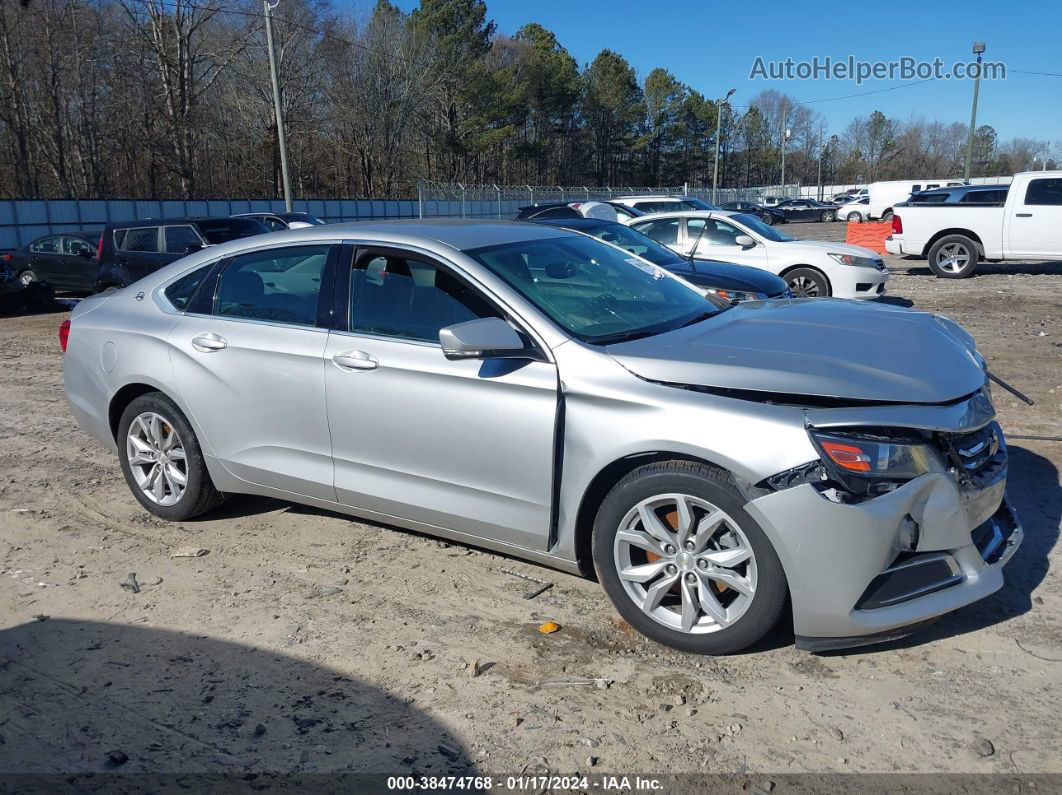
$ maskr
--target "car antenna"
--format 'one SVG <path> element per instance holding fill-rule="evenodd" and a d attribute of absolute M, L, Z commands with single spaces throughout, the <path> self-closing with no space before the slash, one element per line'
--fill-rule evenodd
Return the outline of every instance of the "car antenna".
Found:
<path fill-rule="evenodd" d="M 689 263 L 694 272 L 697 272 L 697 268 L 694 259 L 695 253 L 703 236 L 707 226 L 707 219 L 705 219 L 705 224 L 703 224 L 700 230 L 692 248 L 690 250 L 687 257 Z M 688 227 L 688 220 L 687 222 L 687 229 Z"/>

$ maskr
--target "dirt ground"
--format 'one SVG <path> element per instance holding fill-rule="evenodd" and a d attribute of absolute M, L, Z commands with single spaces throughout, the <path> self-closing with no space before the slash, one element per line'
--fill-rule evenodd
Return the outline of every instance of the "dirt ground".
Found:
<path fill-rule="evenodd" d="M 1026 542 L 1009 566 L 1004 590 L 908 639 L 885 646 L 817 656 L 796 650 L 785 627 L 756 652 L 725 658 L 697 658 L 666 650 L 624 629 L 595 583 L 504 557 L 312 509 L 264 499 L 236 497 L 200 521 L 171 524 L 152 518 L 128 493 L 115 458 L 75 427 L 63 397 L 56 329 L 65 313 L 0 317 L 0 773 L 224 772 L 250 776 L 342 770 L 438 774 L 450 772 L 663 773 L 933 772 L 1062 773 L 1062 580 L 1059 576 L 1062 443 L 1012 439 L 1011 494 L 1026 527 Z M 1062 265 L 988 266 L 972 280 L 933 279 L 923 262 L 890 258 L 889 301 L 948 315 L 973 332 L 993 371 L 1037 400 L 1032 408 L 995 389 L 1001 422 L 1008 435 L 1055 436 L 1062 430 Z M 800 237 L 843 239 L 843 224 L 790 226 Z M 171 557 L 185 546 L 210 550 L 203 557 Z M 535 629 L 547 619 L 563 627 L 548 637 Z M 134 571 L 140 591 L 121 587 Z M 553 587 L 529 600 L 539 580 Z"/>

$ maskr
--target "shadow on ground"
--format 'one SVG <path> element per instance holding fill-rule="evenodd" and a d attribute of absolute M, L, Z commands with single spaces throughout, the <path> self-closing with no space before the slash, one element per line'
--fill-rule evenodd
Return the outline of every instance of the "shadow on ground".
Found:
<path fill-rule="evenodd" d="M 289 777 L 319 774 L 474 774 L 474 768 L 460 744 L 441 725 L 405 700 L 342 673 L 290 656 L 245 645 L 159 629 L 95 622 L 48 619 L 0 631 L 0 776 L 9 784 L 21 780 L 26 790 L 36 791 L 48 781 L 78 791 L 104 791 L 121 779 L 153 792 L 152 776 L 161 789 L 171 789 L 176 773 L 196 791 L 212 775 L 262 785 L 291 782 Z"/>

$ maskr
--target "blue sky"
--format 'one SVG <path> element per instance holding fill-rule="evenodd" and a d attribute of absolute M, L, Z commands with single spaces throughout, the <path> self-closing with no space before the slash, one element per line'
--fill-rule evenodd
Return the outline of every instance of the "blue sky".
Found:
<path fill-rule="evenodd" d="M 911 80 L 870 80 L 858 86 L 854 80 L 765 81 L 748 79 L 757 55 L 769 60 L 855 57 L 865 61 L 895 60 L 904 55 L 929 61 L 939 56 L 949 68 L 954 61 L 970 59 L 974 40 L 986 41 L 986 60 L 1003 61 L 1011 72 L 1004 81 L 981 81 L 977 124 L 992 124 L 1001 140 L 1019 136 L 1045 140 L 1062 150 L 1062 77 L 1017 74 L 1014 70 L 1062 73 L 1062 4 L 1058 0 L 994 2 L 837 2 L 709 2 L 705 0 L 537 0 L 487 0 L 489 13 L 502 32 L 513 33 L 526 22 L 537 22 L 552 30 L 582 66 L 605 47 L 619 52 L 629 60 L 641 77 L 659 65 L 709 97 L 721 97 L 730 87 L 739 89 L 732 101 L 736 106 L 768 87 L 807 101 L 890 88 Z M 825 115 L 831 132 L 840 132 L 853 117 L 877 110 L 901 120 L 913 116 L 968 125 L 973 85 L 969 80 L 939 80 L 876 94 L 810 104 Z M 417 0 L 396 0 L 406 10 L 417 6 Z M 843 11 L 847 7 L 868 9 L 860 12 Z"/>

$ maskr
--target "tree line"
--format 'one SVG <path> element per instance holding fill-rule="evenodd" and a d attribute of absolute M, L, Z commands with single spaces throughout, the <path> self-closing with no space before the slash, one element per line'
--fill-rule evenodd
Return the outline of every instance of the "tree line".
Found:
<path fill-rule="evenodd" d="M 273 28 L 295 196 L 304 198 L 409 197 L 419 179 L 480 184 L 583 185 L 711 185 L 720 110 L 719 177 L 724 188 L 778 184 L 784 146 L 786 183 L 851 183 L 910 176 L 960 175 L 966 146 L 967 125 L 919 119 L 897 120 L 875 111 L 831 134 L 820 112 L 774 90 L 762 91 L 742 105 L 705 96 L 660 67 L 641 77 L 622 54 L 605 48 L 588 64 L 580 65 L 550 30 L 533 22 L 510 34 L 496 29 L 484 0 L 423 0 L 410 14 L 383 0 L 361 16 L 352 16 L 326 0 L 282 0 L 274 13 Z M 252 0 L 10 0 L 0 3 L 0 194 L 10 198 L 190 198 L 279 196 L 280 167 L 261 4 Z M 977 175 L 1008 174 L 1031 167 L 1049 152 L 1047 142 L 1020 138 L 1001 143 L 987 124 L 976 131 L 973 167 Z"/>

